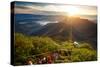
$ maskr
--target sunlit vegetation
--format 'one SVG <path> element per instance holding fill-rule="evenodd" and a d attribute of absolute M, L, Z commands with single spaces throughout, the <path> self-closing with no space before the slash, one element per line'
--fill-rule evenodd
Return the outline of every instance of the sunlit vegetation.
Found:
<path fill-rule="evenodd" d="M 57 58 L 53 58 L 51 63 L 63 63 L 72 62 L 87 61 L 92 61 L 97 60 L 97 54 L 96 49 L 95 51 L 89 43 L 87 43 L 83 42 L 78 44 L 81 46 L 77 47 L 74 44 L 73 46 L 73 42 L 69 42 L 67 41 L 58 43 L 58 42 L 53 40 L 53 39 L 49 37 L 39 36 L 27 36 L 20 33 L 16 33 L 14 34 L 15 38 L 15 45 L 14 43 L 15 47 L 14 46 L 15 50 L 15 62 L 14 60 L 15 65 L 18 65 L 27 64 L 27 61 L 30 60 L 31 60 L 33 64 L 39 64 L 36 62 L 39 62 L 37 61 L 43 57 L 49 57 L 47 56 L 54 54 L 52 53 L 57 53 L 58 55 L 58 57 Z"/>

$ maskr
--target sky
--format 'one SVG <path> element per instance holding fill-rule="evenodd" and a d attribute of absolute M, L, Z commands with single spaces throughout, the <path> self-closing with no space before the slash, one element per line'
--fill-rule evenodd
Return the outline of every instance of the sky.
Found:
<path fill-rule="evenodd" d="M 43 15 L 47 14 L 45 15 L 51 14 L 49 15 L 63 14 L 63 13 L 67 15 L 69 13 L 70 14 L 71 13 L 75 14 L 75 13 L 79 15 L 97 15 L 97 7 L 95 6 L 89 6 L 75 5 L 61 4 L 47 3 L 39 3 L 25 2 L 15 2 L 15 9 L 14 7 L 15 13 L 20 14 L 20 13 L 23 14 L 45 14 Z"/>

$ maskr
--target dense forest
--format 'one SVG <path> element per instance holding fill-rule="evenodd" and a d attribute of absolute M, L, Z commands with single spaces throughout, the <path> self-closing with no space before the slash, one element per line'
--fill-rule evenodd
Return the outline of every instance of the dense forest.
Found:
<path fill-rule="evenodd" d="M 65 63 L 72 62 L 93 61 L 97 60 L 97 54 L 96 50 L 92 48 L 91 44 L 86 42 L 78 42 L 78 45 L 76 45 L 71 41 L 63 41 L 55 40 L 47 36 L 30 36 L 20 33 L 14 33 L 15 40 L 14 49 L 15 47 L 15 52 L 14 56 L 16 57 L 14 61 L 14 65 L 25 65 L 29 64 L 29 60 L 30 62 L 31 60 L 32 64 L 45 64 L 50 63 L 48 64 L 53 63 Z M 44 58 L 44 62 L 43 60 Z"/>

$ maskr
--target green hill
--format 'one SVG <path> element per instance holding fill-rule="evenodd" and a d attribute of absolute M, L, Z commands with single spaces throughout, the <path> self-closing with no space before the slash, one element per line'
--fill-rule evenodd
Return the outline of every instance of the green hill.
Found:
<path fill-rule="evenodd" d="M 97 54 L 96 50 L 93 49 L 91 45 L 91 44 L 84 42 L 79 42 L 79 46 L 77 47 L 72 43 L 74 42 L 68 41 L 60 41 L 58 42 L 57 40 L 53 40 L 52 38 L 44 36 L 27 36 L 23 34 L 19 33 L 15 33 L 14 35 L 15 39 L 15 45 L 14 43 L 15 52 L 14 50 L 15 54 L 14 52 L 15 59 L 14 64 L 17 65 L 27 64 L 27 60 L 32 59 L 30 60 L 34 63 L 32 64 L 39 64 L 37 63 L 38 59 L 40 59 L 44 57 L 47 57 L 54 54 L 55 53 L 59 54 L 58 55 L 58 57 L 56 58 L 53 57 L 52 59 L 52 63 L 64 63 L 73 62 L 88 61 L 93 61 L 97 60 Z"/>

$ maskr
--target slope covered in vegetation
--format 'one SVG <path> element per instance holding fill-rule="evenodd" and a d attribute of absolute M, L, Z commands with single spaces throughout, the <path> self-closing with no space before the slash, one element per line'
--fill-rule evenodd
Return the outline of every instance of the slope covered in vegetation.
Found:
<path fill-rule="evenodd" d="M 66 41 L 62 42 L 62 41 L 53 40 L 52 38 L 44 36 L 27 36 L 20 33 L 16 33 L 14 34 L 15 40 L 15 45 L 14 43 L 15 52 L 14 50 L 15 54 L 14 52 L 15 59 L 14 64 L 16 65 L 20 65 L 27 64 L 27 61 L 31 60 L 33 64 L 39 64 L 54 63 L 63 63 L 72 62 L 87 61 L 92 61 L 97 60 L 97 54 L 96 50 L 95 50 L 91 47 L 89 43 L 81 42 L 79 42 L 79 46 L 76 46 L 72 43 L 74 42 Z M 51 60 L 50 58 L 48 59 L 52 61 L 45 60 L 47 61 L 44 63 L 38 63 L 40 58 L 41 60 L 43 57 L 48 58 L 46 57 L 51 57 Z M 54 53 L 56 56 L 57 57 L 53 57 Z"/>

